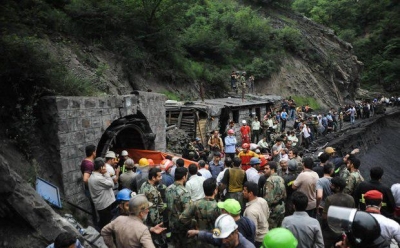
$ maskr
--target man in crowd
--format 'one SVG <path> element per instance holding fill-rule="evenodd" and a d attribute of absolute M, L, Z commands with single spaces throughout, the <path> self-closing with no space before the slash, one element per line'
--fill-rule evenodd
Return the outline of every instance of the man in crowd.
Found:
<path fill-rule="evenodd" d="M 116 201 L 118 205 L 115 209 L 112 210 L 112 214 L 113 216 L 112 221 L 121 215 L 128 216 L 129 214 L 129 202 L 132 196 L 132 192 L 130 189 L 126 189 L 126 188 L 119 191 L 116 197 Z"/>
<path fill-rule="evenodd" d="M 232 216 L 238 226 L 238 229 L 241 234 L 248 240 L 252 243 L 256 242 L 255 241 L 255 232 L 256 228 L 254 222 L 252 221 L 248 218 L 240 215 L 241 213 L 241 206 L 239 202 L 237 200 L 233 199 L 227 199 L 223 202 L 218 202 L 218 206 L 221 210 L 223 214 L 228 214 Z"/>
<path fill-rule="evenodd" d="M 284 174 L 282 177 L 284 180 L 286 191 L 286 195 L 287 195 L 285 203 L 285 216 L 292 215 L 294 211 L 293 205 L 291 199 L 292 194 L 295 190 L 291 187 L 294 181 L 297 177 L 298 176 L 297 171 L 297 162 L 294 160 L 290 160 L 288 163 L 288 174 Z"/>
<path fill-rule="evenodd" d="M 197 174 L 198 170 L 196 165 L 194 164 L 190 164 L 188 168 L 188 169 L 190 176 L 189 180 L 186 183 L 185 187 L 188 191 L 191 197 L 191 201 L 196 201 L 201 199 L 204 198 L 203 182 L 206 180 L 203 176 L 198 176 Z"/>
<path fill-rule="evenodd" d="M 250 166 L 251 166 L 246 172 L 246 174 L 247 180 L 256 183 L 258 183 L 260 177 L 259 173 L 261 160 L 260 159 L 256 157 L 252 157 L 250 160 Z"/>
<path fill-rule="evenodd" d="M 93 162 L 96 157 L 96 146 L 94 145 L 89 145 L 85 147 L 85 153 L 86 157 L 81 163 L 81 170 L 83 178 L 84 187 L 86 198 L 87 196 L 90 202 L 92 213 L 92 220 L 95 225 L 97 224 L 97 215 L 95 212 L 96 210 L 92 199 L 91 198 L 88 186 L 88 180 L 94 169 L 94 165 Z"/>
<path fill-rule="evenodd" d="M 212 176 L 209 170 L 206 169 L 206 165 L 205 161 L 201 160 L 199 161 L 198 162 L 199 168 L 200 168 L 198 172 L 206 179 L 211 178 Z"/>
<path fill-rule="evenodd" d="M 253 143 L 257 143 L 260 139 L 259 140 L 260 134 L 261 125 L 260 121 L 259 121 L 257 116 L 255 116 L 254 119 L 251 124 L 252 126 L 251 131 L 252 129 L 252 141 Z"/>
<path fill-rule="evenodd" d="M 240 129 L 241 134 L 242 144 L 246 143 L 249 144 L 251 140 L 250 139 L 250 132 L 251 132 L 250 128 L 247 124 L 247 122 L 248 121 L 244 120 L 242 121 L 242 125 Z"/>
<path fill-rule="evenodd" d="M 276 162 L 276 163 L 280 163 L 279 162 L 281 158 L 281 151 L 284 147 L 283 142 L 282 144 L 283 140 L 281 137 L 277 137 L 279 138 L 276 138 L 276 141 L 272 148 L 272 160 Z"/>
<path fill-rule="evenodd" d="M 377 166 L 370 169 L 370 176 L 371 180 L 369 181 L 360 182 L 354 193 L 354 199 L 356 206 L 360 208 L 360 210 L 366 210 L 366 204 L 364 203 L 363 196 L 366 192 L 372 190 L 376 190 L 382 193 L 383 197 L 382 205 L 380 211 L 382 215 L 389 218 L 393 218 L 394 213 L 395 209 L 395 201 L 391 190 L 380 182 L 384 173 L 382 167 Z"/>
<path fill-rule="evenodd" d="M 220 152 L 214 152 L 213 160 L 209 162 L 209 169 L 211 173 L 212 177 L 212 178 L 216 179 L 219 173 L 224 169 L 224 165 L 222 161 L 221 160 L 221 156 Z"/>
<path fill-rule="evenodd" d="M 130 158 L 128 158 L 125 162 L 124 164 L 125 172 L 123 172 L 120 176 L 120 182 L 122 186 L 122 188 L 125 188 L 130 189 L 130 187 L 134 179 L 137 175 L 134 171 L 133 173 L 134 165 L 134 161 Z"/>
<path fill-rule="evenodd" d="M 350 195 L 353 195 L 354 191 L 356 188 L 364 179 L 361 175 L 359 171 L 359 168 L 361 163 L 359 159 L 358 159 L 354 156 L 350 156 L 347 161 L 347 168 L 350 173 L 347 179 L 346 183 L 346 187 L 344 191 L 346 193 Z"/>
<path fill-rule="evenodd" d="M 230 157 L 232 159 L 232 161 L 236 154 L 236 149 L 237 141 L 235 136 L 234 135 L 234 131 L 233 129 L 229 129 L 227 132 L 228 135 L 226 136 L 224 140 L 225 142 L 225 153 L 226 157 Z"/>
<path fill-rule="evenodd" d="M 247 143 L 245 143 L 241 145 L 243 149 L 238 155 L 238 157 L 241 159 L 242 169 L 246 171 L 248 169 L 251 167 L 250 164 L 250 159 L 253 157 L 257 157 L 258 159 L 258 155 L 254 152 L 250 150 L 250 145 Z"/>
<path fill-rule="evenodd" d="M 331 186 L 331 182 L 333 171 L 333 164 L 329 162 L 325 164 L 324 163 L 323 170 L 324 174 L 323 177 L 318 179 L 316 187 L 317 193 L 317 198 L 316 196 L 317 202 L 317 214 L 320 215 L 323 211 L 324 206 L 325 204 L 325 200 L 328 196 L 332 195 Z"/>
<path fill-rule="evenodd" d="M 121 216 L 116 219 L 106 226 L 101 231 L 101 235 L 104 239 L 105 244 L 110 248 L 121 247 L 132 247 L 155 248 L 150 232 L 157 234 L 161 234 L 166 228 L 161 227 L 162 223 L 156 226 L 150 228 L 143 223 L 146 219 L 150 208 L 152 207 L 152 203 L 148 201 L 144 195 L 135 195 L 129 202 L 129 216 Z M 116 245 L 113 243 L 115 239 Z"/>
<path fill-rule="evenodd" d="M 88 187 L 94 204 L 99 216 L 99 228 L 101 229 L 111 221 L 112 217 L 111 211 L 113 207 L 113 203 L 115 202 L 115 196 L 113 191 L 114 183 L 108 172 L 107 172 L 104 160 L 101 158 L 96 158 L 94 161 L 94 170 L 91 175 L 88 181 Z"/>
<path fill-rule="evenodd" d="M 317 173 L 312 170 L 313 165 L 313 161 L 310 157 L 306 157 L 304 158 L 303 159 L 303 172 L 301 172 L 293 183 L 292 188 L 303 193 L 307 196 L 308 200 L 308 205 L 307 205 L 305 210 L 310 216 L 311 217 L 315 218 L 316 216 L 316 184 L 319 177 Z"/>
<path fill-rule="evenodd" d="M 171 237 L 172 243 L 175 248 L 185 248 L 187 243 L 186 230 L 182 225 L 179 225 L 179 217 L 181 213 L 185 210 L 190 201 L 190 197 L 189 193 L 185 187 L 188 172 L 185 167 L 177 167 L 175 173 L 175 182 L 167 188 L 166 193 L 167 205 L 169 212 L 168 211 L 169 221 L 169 227 L 171 231 Z"/>
<path fill-rule="evenodd" d="M 208 159 L 209 162 L 214 156 L 214 153 L 218 152 L 219 153 L 224 150 L 222 139 L 219 136 L 219 131 L 215 130 L 211 136 L 208 141 L 208 144 L 210 148 L 210 153 Z"/>
<path fill-rule="evenodd" d="M 303 193 L 298 191 L 293 193 L 292 197 L 292 201 L 294 205 L 295 211 L 293 215 L 285 217 L 282 223 L 282 227 L 289 229 L 294 235 L 298 241 L 298 248 L 306 248 L 311 247 L 318 248 L 324 248 L 324 244 L 323 239 L 321 228 L 319 222 L 315 219 L 310 217 L 305 210 L 306 210 L 309 201 L 307 196 Z"/>
<path fill-rule="evenodd" d="M 230 198 L 235 199 L 241 204 L 243 210 L 244 203 L 243 198 L 243 192 L 242 194 L 244 184 L 247 180 L 246 173 L 240 168 L 241 162 L 240 158 L 236 157 L 235 157 L 233 161 L 233 168 L 230 168 L 226 170 L 223 177 L 221 181 L 220 189 L 218 190 L 222 191 L 226 188 L 227 192 L 225 196 L 226 199 Z"/>
<path fill-rule="evenodd" d="M 120 167 L 116 167 L 117 165 L 116 160 L 116 156 L 114 152 L 112 151 L 108 151 L 106 154 L 105 158 L 106 166 L 107 171 L 113 180 L 114 184 L 113 190 L 115 195 L 118 191 L 118 183 L 120 171 Z"/>
<path fill-rule="evenodd" d="M 260 247 L 262 243 L 264 236 L 268 232 L 269 228 L 268 224 L 269 212 L 269 207 L 267 202 L 264 198 L 258 197 L 258 184 L 251 182 L 245 182 L 243 190 L 243 197 L 247 200 L 246 207 L 243 215 L 251 220 L 255 223 L 256 227 L 255 246 Z"/>
<path fill-rule="evenodd" d="M 181 223 L 191 229 L 196 228 L 200 230 L 205 230 L 212 231 L 215 221 L 221 213 L 217 205 L 215 198 L 218 192 L 217 188 L 216 179 L 210 178 L 205 180 L 203 184 L 203 190 L 205 193 L 205 197 L 199 200 L 194 202 L 190 202 L 183 212 L 179 217 L 180 223 Z"/>
<path fill-rule="evenodd" d="M 270 163 L 265 166 L 265 173 L 268 178 L 266 181 L 264 188 L 264 198 L 268 203 L 271 212 L 268 221 L 269 225 L 269 229 L 280 227 L 282 221 L 284 217 L 285 211 L 286 188 L 285 187 L 283 178 L 277 175 L 276 172 L 277 168 L 275 163 Z"/>

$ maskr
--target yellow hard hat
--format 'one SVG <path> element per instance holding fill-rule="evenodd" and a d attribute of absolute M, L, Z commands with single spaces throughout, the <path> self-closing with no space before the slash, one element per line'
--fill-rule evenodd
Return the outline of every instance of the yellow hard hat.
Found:
<path fill-rule="evenodd" d="M 142 167 L 149 166 L 149 161 L 145 158 L 141 158 L 139 161 L 139 166 Z"/>

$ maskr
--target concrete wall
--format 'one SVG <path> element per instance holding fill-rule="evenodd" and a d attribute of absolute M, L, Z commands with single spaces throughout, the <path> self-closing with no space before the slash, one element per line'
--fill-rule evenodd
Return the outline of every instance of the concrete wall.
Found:
<path fill-rule="evenodd" d="M 97 146 L 101 137 L 111 123 L 127 115 L 136 114 L 138 110 L 145 115 L 153 132 L 157 135 L 155 141 L 156 150 L 164 151 L 166 146 L 165 119 L 165 103 L 166 97 L 160 94 L 144 92 L 140 92 L 135 95 L 95 97 L 46 97 L 42 99 L 41 104 L 43 128 L 46 132 L 46 136 L 49 143 L 49 149 L 51 153 L 51 166 L 53 170 L 61 173 L 61 189 L 67 199 L 75 204 L 89 208 L 87 199 L 84 195 L 82 180 L 82 175 L 80 169 L 80 164 L 85 155 L 85 145 L 94 144 Z"/>

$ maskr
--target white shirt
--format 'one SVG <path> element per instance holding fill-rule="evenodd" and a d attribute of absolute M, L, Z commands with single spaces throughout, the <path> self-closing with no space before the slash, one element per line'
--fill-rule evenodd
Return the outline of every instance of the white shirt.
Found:
<path fill-rule="evenodd" d="M 197 172 L 201 173 L 202 177 L 204 177 L 206 179 L 213 177 L 212 176 L 211 172 L 208 170 L 204 168 L 201 169 Z"/>
<path fill-rule="evenodd" d="M 221 171 L 217 177 L 216 182 L 217 180 L 217 184 L 218 184 L 222 181 L 224 174 L 227 169 L 226 167 L 223 171 Z"/>
<path fill-rule="evenodd" d="M 106 164 L 106 169 L 108 173 L 111 177 L 114 181 L 116 177 L 116 173 L 114 169 L 110 164 L 106 163 L 105 166 Z M 113 189 L 116 190 L 117 190 L 119 186 L 118 183 L 119 182 L 115 183 L 114 182 L 114 186 Z"/>
<path fill-rule="evenodd" d="M 252 167 L 247 170 L 246 169 L 246 173 L 247 181 L 253 182 L 257 184 L 258 184 L 258 183 L 260 176 L 258 173 L 258 171 L 253 167 Z"/>
<path fill-rule="evenodd" d="M 396 206 L 400 207 L 400 183 L 396 183 L 391 186 L 391 190 L 396 203 Z"/>
<path fill-rule="evenodd" d="M 260 121 L 256 120 L 258 121 L 253 121 L 251 125 L 252 125 L 252 130 L 259 130 L 261 126 L 261 125 Z"/>
<path fill-rule="evenodd" d="M 381 234 L 384 238 L 388 240 L 395 239 L 397 243 L 399 243 L 400 245 L 400 226 L 397 222 L 382 215 L 381 214 L 371 213 L 371 214 L 377 221 L 380 225 L 381 229 Z"/>
<path fill-rule="evenodd" d="M 205 180 L 204 176 L 192 175 L 191 176 L 187 182 L 186 183 L 185 188 L 189 191 L 191 198 L 192 201 L 195 201 L 201 199 L 205 197 L 203 186 L 203 183 Z"/>
<path fill-rule="evenodd" d="M 311 137 L 310 136 L 310 132 L 309 134 L 308 128 L 306 124 L 304 124 L 302 131 L 305 138 Z"/>
<path fill-rule="evenodd" d="M 292 146 L 296 146 L 297 142 L 298 142 L 298 138 L 294 135 L 292 136 L 293 135 L 289 135 L 288 138 L 288 140 L 292 141 Z"/>

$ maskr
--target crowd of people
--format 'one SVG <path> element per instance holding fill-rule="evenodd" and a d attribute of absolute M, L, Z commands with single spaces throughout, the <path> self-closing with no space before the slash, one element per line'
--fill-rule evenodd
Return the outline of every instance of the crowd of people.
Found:
<path fill-rule="evenodd" d="M 381 183 L 384 172 L 378 165 L 370 170 L 370 180 L 364 180 L 359 171 L 361 164 L 357 156 L 357 149 L 340 156 L 333 147 L 328 147 L 318 154 L 318 159 L 304 156 L 300 151 L 308 146 L 318 136 L 340 129 L 340 113 L 352 113 L 351 106 L 336 110 L 332 109 L 325 114 L 317 115 L 318 125 L 314 128 L 312 110 L 307 106 L 298 108 L 292 99 L 284 100 L 280 109 L 272 109 L 263 116 L 261 123 L 255 115 L 249 120 L 243 121 L 236 138 L 235 123 L 230 121 L 223 139 L 217 130 L 211 134 L 205 147 L 197 137 L 188 146 L 190 160 L 198 162 L 185 166 L 183 158 L 167 156 L 161 163 L 155 164 L 151 159 L 141 158 L 138 162 L 131 159 L 127 151 L 122 151 L 119 157 L 112 151 L 108 151 L 104 158 L 97 157 L 95 145 L 86 146 L 86 156 L 81 165 L 86 194 L 93 207 L 93 221 L 108 247 L 166 247 L 171 244 L 175 247 L 289 247 L 388 247 L 395 242 L 400 242 L 400 227 L 397 220 L 400 215 L 400 184 L 394 184 L 390 189 Z M 294 122 L 293 128 L 285 125 L 288 119 Z M 318 128 L 327 121 L 327 131 Z M 347 225 L 335 225 L 348 221 Z M 346 215 L 350 209 L 352 214 Z"/>

